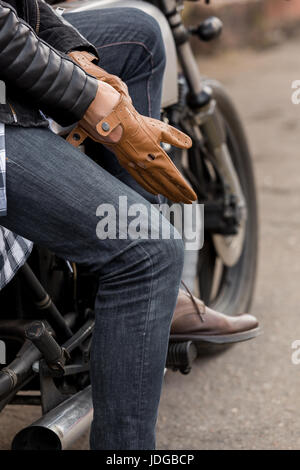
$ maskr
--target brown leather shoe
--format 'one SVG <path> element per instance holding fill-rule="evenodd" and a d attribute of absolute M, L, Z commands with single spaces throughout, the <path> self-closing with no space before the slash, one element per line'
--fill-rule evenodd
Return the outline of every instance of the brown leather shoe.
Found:
<path fill-rule="evenodd" d="M 205 342 L 221 344 L 238 342 L 248 340 L 260 334 L 260 328 L 257 320 L 253 315 L 245 314 L 233 317 L 218 312 L 206 306 L 203 302 L 192 295 L 190 291 L 186 292 L 180 288 L 176 308 L 172 320 L 170 336 L 170 341 L 186 341 L 191 340 L 197 342 Z"/>

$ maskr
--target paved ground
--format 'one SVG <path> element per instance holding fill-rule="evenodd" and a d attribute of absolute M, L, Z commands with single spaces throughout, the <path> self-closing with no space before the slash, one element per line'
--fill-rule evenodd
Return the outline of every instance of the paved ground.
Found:
<path fill-rule="evenodd" d="M 291 364 L 291 343 L 296 339 L 300 339 L 300 262 L 300 108 L 291 104 L 291 81 L 300 78 L 299 40 L 261 53 L 245 52 L 231 54 L 221 58 L 202 61 L 202 69 L 204 73 L 221 79 L 234 97 L 246 124 L 254 156 L 259 195 L 261 228 L 260 233 L 260 260 L 255 301 L 252 310 L 261 319 L 265 331 L 264 336 L 252 342 L 240 345 L 217 357 L 198 361 L 189 376 L 167 372 L 160 410 L 158 430 L 158 447 L 162 449 L 300 449 L 300 367 Z M 0 449 L 7 449 L 14 433 L 37 416 L 36 410 L 15 407 L 7 409 L 0 418 Z M 86 448 L 88 439 L 82 439 L 74 448 Z"/>
<path fill-rule="evenodd" d="M 256 295 L 252 311 L 261 319 L 265 331 L 264 336 L 252 342 L 239 345 L 219 357 L 201 361 L 194 367 L 190 375 L 186 377 L 169 373 L 166 379 L 161 408 L 158 439 L 160 448 L 190 449 L 261 449 L 300 448 L 300 367 L 291 364 L 291 343 L 300 337 L 300 293 L 299 289 L 300 261 L 300 108 L 291 104 L 291 82 L 300 77 L 299 54 L 299 40 L 261 53 L 245 52 L 228 55 L 217 60 L 203 62 L 202 67 L 205 74 L 216 76 L 224 82 L 237 103 L 245 122 L 254 156 L 260 207 L 260 259 Z"/>

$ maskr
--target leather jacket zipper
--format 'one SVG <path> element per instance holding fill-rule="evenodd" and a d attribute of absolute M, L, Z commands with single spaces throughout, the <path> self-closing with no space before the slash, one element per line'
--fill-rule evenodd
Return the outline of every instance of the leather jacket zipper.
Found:
<path fill-rule="evenodd" d="M 14 109 L 10 103 L 7 104 L 9 105 L 13 118 L 14 122 L 16 123 L 18 122 L 17 115 Z"/>
<path fill-rule="evenodd" d="M 36 34 L 38 34 L 40 29 L 40 11 L 38 3 L 38 0 L 35 0 L 36 8 L 36 23 L 35 30 Z"/>

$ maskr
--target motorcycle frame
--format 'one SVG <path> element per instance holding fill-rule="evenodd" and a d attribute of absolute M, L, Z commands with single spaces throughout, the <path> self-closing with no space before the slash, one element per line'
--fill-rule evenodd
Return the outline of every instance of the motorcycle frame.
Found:
<path fill-rule="evenodd" d="M 34 343 L 25 338 L 25 329 L 33 320 L 0 320 L 0 336 L 17 338 L 23 341 L 23 345 L 12 362 L 0 370 L 0 412 L 8 403 L 13 404 L 41 405 L 44 413 L 66 400 L 71 394 L 61 392 L 56 384 L 55 379 L 88 372 L 89 368 L 88 349 L 85 343 L 91 339 L 94 327 L 94 318 L 91 314 L 82 326 L 75 331 L 72 330 L 73 326 L 71 320 L 61 314 L 27 263 L 20 268 L 18 273 L 37 309 L 44 324 L 51 333 L 59 342 L 70 360 L 67 365 L 63 364 L 60 370 L 52 368 L 45 360 L 41 352 Z M 35 376 L 39 376 L 41 393 L 40 397 L 28 395 L 16 397 L 17 392 L 21 390 L 26 384 L 32 380 Z M 73 351 L 78 353 L 72 355 Z"/>

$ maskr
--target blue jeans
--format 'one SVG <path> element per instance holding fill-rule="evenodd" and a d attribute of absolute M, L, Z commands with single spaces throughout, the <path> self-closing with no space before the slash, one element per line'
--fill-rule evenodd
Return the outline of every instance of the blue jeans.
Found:
<path fill-rule="evenodd" d="M 46 128 L 25 128 L 6 126 L 8 215 L 1 218 L 1 224 L 40 245 L 46 247 L 61 257 L 84 265 L 99 276 L 99 287 L 95 302 L 96 324 L 93 340 L 91 364 L 94 416 L 91 432 L 91 449 L 155 449 L 155 428 L 168 342 L 170 324 L 177 297 L 183 262 L 183 242 L 177 239 L 111 239 L 100 240 L 96 234 L 96 226 L 99 219 L 96 215 L 97 207 L 104 202 L 114 205 L 118 218 L 119 196 L 127 196 L 128 204 L 143 203 L 150 213 L 150 203 L 120 179 L 127 177 L 119 167 L 109 172 Z M 158 116 L 164 58 L 159 29 L 154 20 L 138 10 L 124 9 L 118 15 L 116 9 L 76 14 L 69 17 L 74 25 L 99 48 L 102 66 L 110 72 L 120 75 L 127 83 L 135 104 L 141 112 Z M 143 215 L 141 224 L 151 230 L 150 216 Z M 169 224 L 159 213 L 160 224 Z M 98 151 L 104 155 L 103 148 L 99 146 Z M 118 236 L 121 230 L 117 224 Z"/>

